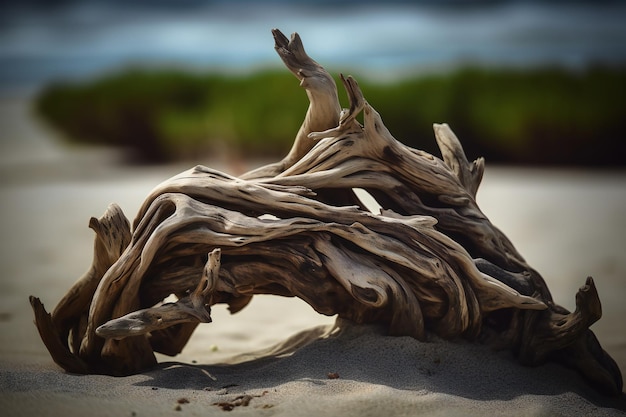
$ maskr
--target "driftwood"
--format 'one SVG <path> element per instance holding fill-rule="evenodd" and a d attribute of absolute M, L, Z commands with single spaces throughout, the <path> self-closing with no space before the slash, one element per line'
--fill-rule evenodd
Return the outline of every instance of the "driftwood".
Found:
<path fill-rule="evenodd" d="M 461 337 L 514 351 L 522 364 L 535 365 L 552 359 L 576 368 L 597 389 L 611 395 L 622 392 L 622 380 L 618 366 L 602 348 L 588 327 L 601 317 L 600 301 L 591 277 L 576 295 L 576 310 L 572 313 L 555 304 L 542 277 L 529 266 L 507 238 L 482 213 L 474 200 L 484 171 L 484 159 L 468 162 L 458 139 L 446 124 L 434 125 L 434 132 L 444 160 L 397 142 L 384 125 L 380 116 L 365 100 L 354 78 L 342 78 L 351 108 L 341 111 L 334 79 L 305 52 L 297 33 L 289 39 L 274 29 L 275 50 L 306 91 L 311 103 L 291 151 L 282 161 L 251 171 L 238 178 L 199 165 L 160 184 L 146 199 L 131 227 L 118 206 L 112 204 L 100 219 L 91 218 L 90 227 L 96 232 L 93 266 L 73 287 L 49 315 L 38 298 L 30 297 L 39 331 L 54 360 L 68 372 L 124 375 L 139 372 L 157 363 L 153 351 L 174 355 L 182 350 L 198 323 L 211 322 L 210 305 L 227 303 L 232 314 L 243 309 L 255 293 L 300 297 L 321 314 L 334 315 L 359 323 L 385 323 L 391 335 L 409 335 L 425 341 L 431 333 L 450 340 Z M 364 190 L 383 208 L 378 213 L 369 212 L 359 189 Z M 179 299 L 174 303 L 162 303 L 172 293 Z M 356 120 L 363 113 L 363 125 Z"/>

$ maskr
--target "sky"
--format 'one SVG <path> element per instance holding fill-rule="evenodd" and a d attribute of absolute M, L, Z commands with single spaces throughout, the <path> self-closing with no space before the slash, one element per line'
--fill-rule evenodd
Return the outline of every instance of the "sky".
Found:
<path fill-rule="evenodd" d="M 624 65 L 626 57 L 626 2 L 502 1 L 451 0 L 443 3 L 431 1 L 358 2 L 350 0 L 339 2 L 283 1 L 275 0 L 270 2 L 197 0 L 159 1 L 37 1 L 29 0 L 2 5 L 0 9 L 0 90 L 37 87 L 54 80 L 87 78 L 133 66 L 156 67 L 175 67 L 202 71 L 245 72 L 281 65 L 274 51 L 270 29 L 277 27 L 286 33 L 299 32 L 310 55 L 329 68 L 356 69 L 364 75 L 382 79 L 414 74 L 423 71 L 440 71 L 468 64 L 524 67 L 543 65 L 557 65 L 575 69 L 597 64 Z"/>

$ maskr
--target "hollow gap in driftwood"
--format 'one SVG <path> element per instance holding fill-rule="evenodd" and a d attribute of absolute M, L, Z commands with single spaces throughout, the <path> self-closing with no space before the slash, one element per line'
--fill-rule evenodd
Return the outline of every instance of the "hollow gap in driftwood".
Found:
<path fill-rule="evenodd" d="M 361 188 L 353 188 L 352 190 L 365 208 L 373 214 L 380 214 L 382 207 L 374 197 L 367 191 Z"/>
<path fill-rule="evenodd" d="M 178 301 L 180 299 L 173 293 L 172 293 L 166 297 L 162 300 L 161 304 L 172 303 L 174 303 Z"/>
<path fill-rule="evenodd" d="M 224 304 L 211 305 L 212 324 L 207 326 L 198 326 L 187 342 L 187 346 L 203 346 L 202 350 L 183 351 L 176 359 L 182 361 L 200 361 L 208 363 L 224 363 L 235 364 L 262 357 L 289 355 L 305 345 L 318 339 L 323 335 L 330 333 L 336 326 L 336 315 L 322 316 L 306 302 L 299 298 L 290 296 L 278 296 L 281 290 L 276 288 L 267 294 L 255 294 L 248 308 L 236 313 L 236 317 L 231 317 L 234 313 Z M 252 339 L 245 336 L 240 330 L 243 323 L 243 327 L 262 332 L 264 337 L 254 337 L 255 343 L 251 344 Z M 159 352 L 157 356 L 158 362 L 169 362 L 178 352 Z M 282 311 L 291 313 L 279 317 L 271 316 L 264 313 L 270 311 Z M 219 339 L 213 335 L 220 335 Z"/>

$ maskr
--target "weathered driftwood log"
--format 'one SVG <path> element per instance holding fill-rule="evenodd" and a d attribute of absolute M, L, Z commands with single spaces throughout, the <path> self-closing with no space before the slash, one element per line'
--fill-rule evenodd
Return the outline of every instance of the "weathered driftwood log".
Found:
<path fill-rule="evenodd" d="M 310 107 L 290 153 L 281 161 L 252 171 L 238 178 L 199 165 L 158 185 L 140 208 L 132 229 L 118 206 L 111 205 L 102 218 L 89 221 L 96 234 L 93 265 L 49 315 L 37 298 L 31 297 L 38 329 L 55 362 L 70 372 L 121 375 L 142 371 L 156 362 L 153 351 L 174 355 L 180 352 L 199 323 L 211 322 L 210 305 L 226 303 L 233 314 L 245 307 L 255 293 L 300 297 L 321 314 L 334 315 L 359 323 L 384 323 L 392 335 L 409 335 L 424 341 L 432 333 L 448 339 L 462 337 L 513 350 L 523 364 L 535 365 L 554 359 L 579 370 L 595 388 L 612 395 L 622 392 L 622 379 L 616 363 L 605 353 L 588 327 L 601 317 L 600 302 L 591 277 L 576 296 L 577 308 L 571 313 L 554 303 L 542 277 L 527 264 L 508 239 L 481 212 L 474 199 L 484 171 L 484 160 L 468 162 L 458 139 L 446 124 L 433 126 L 444 160 L 400 144 L 385 127 L 380 116 L 365 100 L 354 78 L 342 78 L 351 107 L 341 112 L 334 80 L 324 69 L 307 55 L 297 33 L 289 41 L 279 30 L 273 30 L 277 52 L 309 95 Z M 371 213 L 354 190 L 366 190 L 382 208 L 380 213 Z M 175 303 L 162 303 L 172 293 L 179 298 Z M 356 119 L 362 112 L 363 126 Z"/>

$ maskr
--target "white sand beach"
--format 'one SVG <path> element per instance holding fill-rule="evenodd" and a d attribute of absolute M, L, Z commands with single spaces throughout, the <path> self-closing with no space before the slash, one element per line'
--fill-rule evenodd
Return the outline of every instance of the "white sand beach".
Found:
<path fill-rule="evenodd" d="M 32 121 L 28 99 L 4 97 L 0 102 L 0 214 L 2 276 L 0 280 L 0 410 L 4 416 L 118 416 L 221 415 L 227 411 L 244 415 L 289 416 L 330 415 L 353 416 L 461 416 L 474 415 L 521 416 L 626 415 L 626 398 L 606 398 L 595 392 L 576 373 L 553 363 L 531 369 L 518 364 L 510 352 L 495 352 L 487 347 L 462 341 L 451 342 L 434 339 L 425 343 L 406 337 L 385 337 L 383 329 L 340 322 L 332 331 L 336 318 L 321 316 L 300 300 L 258 295 L 242 312 L 232 315 L 219 305 L 213 309 L 213 323 L 201 325 L 182 354 L 174 358 L 159 356 L 161 364 L 155 369 L 128 377 L 70 375 L 53 363 L 37 333 L 27 296 L 38 295 L 50 311 L 91 262 L 93 234 L 87 226 L 90 216 L 100 216 L 111 202 L 117 202 L 131 219 L 150 190 L 163 180 L 187 168 L 187 165 L 142 168 L 117 165 L 115 151 L 61 147 L 46 129 Z M 477 197 L 483 212 L 499 227 L 547 282 L 556 302 L 572 311 L 575 293 L 589 275 L 594 277 L 603 307 L 603 318 L 591 327 L 602 344 L 626 375 L 626 181 L 626 171 L 546 170 L 489 166 Z M 203 163 L 226 172 L 233 169 L 222 161 L 216 160 Z"/>

